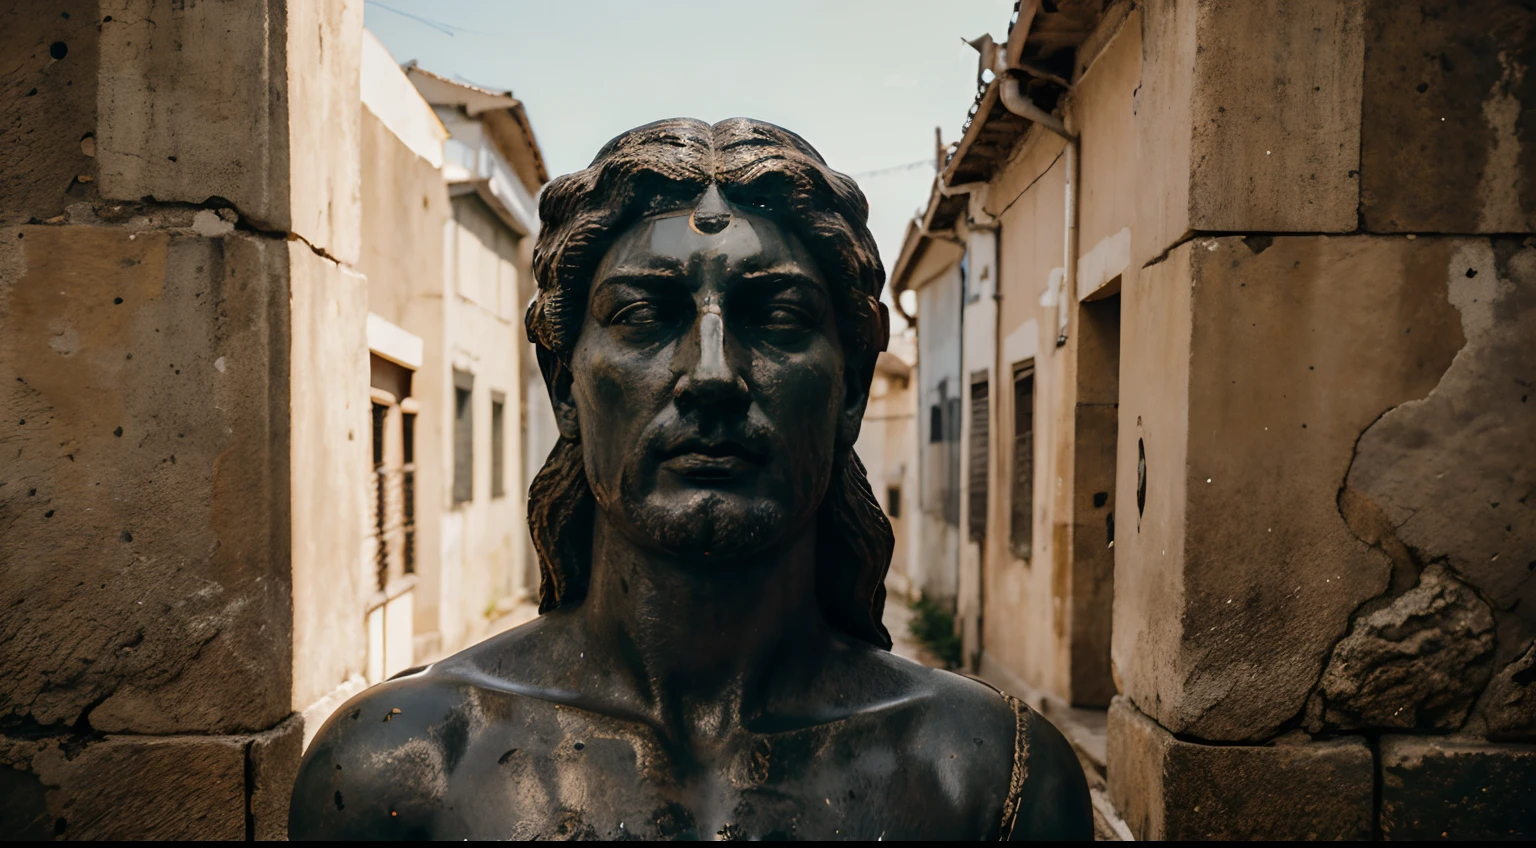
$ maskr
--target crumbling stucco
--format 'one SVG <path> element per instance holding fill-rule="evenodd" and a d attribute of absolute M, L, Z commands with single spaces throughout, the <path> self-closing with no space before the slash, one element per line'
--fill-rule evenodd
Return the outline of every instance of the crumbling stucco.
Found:
<path fill-rule="evenodd" d="M 1318 703 L 1308 720 L 1309 730 L 1385 728 L 1455 730 L 1460 727 L 1490 674 L 1493 645 L 1493 619 L 1489 607 L 1467 586 L 1448 574 L 1441 565 L 1426 568 L 1418 585 L 1384 607 L 1356 621 L 1348 635 L 1335 647 L 1321 680 Z"/>
<path fill-rule="evenodd" d="M 1362 434 L 1340 498 L 1340 508 L 1356 536 L 1390 554 L 1397 567 L 1396 592 L 1423 563 L 1441 563 L 1492 606 L 1494 649 L 1486 661 L 1503 668 L 1485 702 L 1487 731 L 1516 739 L 1529 732 L 1536 700 L 1528 675 L 1518 673 L 1516 658 L 1536 632 L 1536 475 L 1529 461 L 1536 410 L 1530 399 L 1536 354 L 1536 242 L 1530 239 L 1463 240 L 1449 259 L 1449 299 L 1459 312 L 1466 343 L 1431 394 L 1391 409 Z M 1426 656 L 1401 673 L 1420 682 L 1416 695 L 1403 690 L 1399 706 L 1409 713 L 1429 695 L 1445 662 L 1458 654 L 1481 653 L 1481 634 L 1446 632 L 1443 637 L 1463 644 L 1447 644 L 1438 659 Z M 1453 699 L 1458 706 L 1467 700 L 1466 687 L 1487 681 L 1486 669 L 1480 666 L 1460 671 L 1464 679 Z M 1330 689 L 1348 688 L 1331 667 L 1320 696 L 1331 703 Z M 1460 706 L 1430 725 L 1443 728 L 1459 725 Z M 1367 675 L 1371 672 L 1356 658 L 1351 675 Z"/>

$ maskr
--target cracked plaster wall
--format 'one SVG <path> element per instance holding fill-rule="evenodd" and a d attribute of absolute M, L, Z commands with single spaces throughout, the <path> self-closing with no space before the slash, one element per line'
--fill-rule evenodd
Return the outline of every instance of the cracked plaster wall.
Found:
<path fill-rule="evenodd" d="M 1355 534 L 1394 559 L 1394 587 L 1386 597 L 1362 607 L 1350 632 L 1335 651 L 1319 692 L 1323 718 L 1308 717 L 1314 727 L 1459 730 L 1491 675 L 1499 682 L 1488 693 L 1487 716 L 1467 729 L 1508 738 L 1536 738 L 1536 703 L 1527 671 L 1536 627 L 1536 471 L 1530 463 L 1536 408 L 1530 401 L 1536 358 L 1536 239 L 1462 240 L 1450 257 L 1448 297 L 1458 311 L 1466 343 L 1432 392 L 1391 409 L 1362 434 L 1340 498 L 1341 509 Z M 1343 712 L 1333 705 L 1347 692 Z"/>

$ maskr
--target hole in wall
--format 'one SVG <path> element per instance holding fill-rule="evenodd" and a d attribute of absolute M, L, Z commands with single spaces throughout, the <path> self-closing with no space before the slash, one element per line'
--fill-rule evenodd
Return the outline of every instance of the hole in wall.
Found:
<path fill-rule="evenodd" d="M 1144 440 L 1138 438 L 1138 455 L 1136 498 L 1139 520 L 1144 512 L 1146 494 L 1146 458 Z"/>

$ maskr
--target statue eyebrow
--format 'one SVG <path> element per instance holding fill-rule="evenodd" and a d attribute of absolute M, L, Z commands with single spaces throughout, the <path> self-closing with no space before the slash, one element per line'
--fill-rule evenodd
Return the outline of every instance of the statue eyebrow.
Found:
<path fill-rule="evenodd" d="M 651 255 L 626 262 L 613 269 L 609 276 L 640 277 L 655 277 L 686 273 L 686 263 L 674 257 Z"/>
<path fill-rule="evenodd" d="M 651 287 L 684 279 L 686 275 L 684 266 L 680 263 L 674 264 L 668 263 L 661 267 L 638 265 L 626 265 L 615 268 L 605 275 L 599 283 L 598 288 L 628 285 L 640 287 Z"/>
<path fill-rule="evenodd" d="M 825 288 L 823 283 L 804 272 L 798 265 L 782 263 L 763 268 L 746 270 L 737 275 L 739 279 L 747 281 L 761 281 L 768 280 L 780 283 L 785 287 L 803 286 L 819 291 Z"/>

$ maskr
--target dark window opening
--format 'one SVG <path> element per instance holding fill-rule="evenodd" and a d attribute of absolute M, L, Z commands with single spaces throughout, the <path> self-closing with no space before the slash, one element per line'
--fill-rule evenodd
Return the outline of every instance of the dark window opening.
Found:
<path fill-rule="evenodd" d="M 402 557 L 402 571 L 407 574 L 415 574 L 416 566 L 415 489 L 414 438 L 416 419 L 415 413 L 402 414 L 403 459 L 404 457 L 402 488 L 404 532 L 404 545 Z"/>
<path fill-rule="evenodd" d="M 968 464 L 968 527 L 970 539 L 981 542 L 985 537 L 988 505 L 988 485 L 990 402 L 987 373 L 983 371 L 973 375 L 971 386 L 970 423 L 970 438 Z"/>
<path fill-rule="evenodd" d="M 961 455 L 960 430 L 961 398 L 953 395 L 948 377 L 939 380 L 933 390 L 932 403 L 929 409 L 929 423 L 927 460 L 922 464 L 922 486 L 920 494 L 920 505 L 922 509 L 941 518 L 948 525 L 958 527 L 961 521 L 959 488 Z"/>
<path fill-rule="evenodd" d="M 897 486 L 888 487 L 887 494 L 887 513 L 890 518 L 900 518 L 901 510 L 901 488 Z"/>
<path fill-rule="evenodd" d="M 945 463 L 945 490 L 943 510 L 945 520 L 948 524 L 958 527 L 960 523 L 960 413 L 961 400 L 958 396 L 944 399 Z"/>
<path fill-rule="evenodd" d="M 473 375 L 455 371 L 454 450 L 453 502 L 457 504 L 473 500 L 473 422 L 472 395 Z"/>
<path fill-rule="evenodd" d="M 505 404 L 503 396 L 493 393 L 491 412 L 491 494 L 493 498 L 505 496 L 504 475 L 504 450 L 505 446 L 504 417 Z"/>
<path fill-rule="evenodd" d="M 1033 360 L 1013 365 L 1013 422 L 1014 426 L 1013 469 L 1011 484 L 1010 547 L 1015 556 L 1028 560 L 1031 556 L 1033 533 L 1034 442 L 1033 435 L 1034 401 Z"/>
<path fill-rule="evenodd" d="M 388 412 L 388 407 L 374 402 L 371 406 L 372 420 L 372 463 L 376 468 L 383 465 L 385 452 L 385 429 Z"/>

